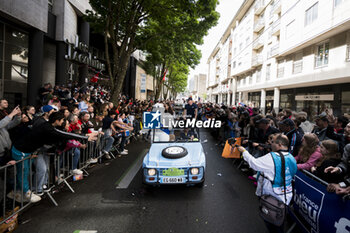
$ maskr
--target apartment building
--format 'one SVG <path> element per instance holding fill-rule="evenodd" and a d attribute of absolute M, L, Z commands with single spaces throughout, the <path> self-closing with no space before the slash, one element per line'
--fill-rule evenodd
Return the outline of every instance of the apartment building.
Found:
<path fill-rule="evenodd" d="M 206 86 L 207 76 L 204 74 L 197 74 L 199 75 L 194 75 L 189 81 L 189 91 L 193 99 L 196 101 L 202 100 L 206 98 L 207 96 L 206 91 L 207 93 Z"/>
<path fill-rule="evenodd" d="M 243 103 L 253 107 L 260 107 L 264 112 L 286 108 L 298 111 L 307 111 L 311 116 L 321 112 L 326 108 L 331 108 L 336 115 L 350 112 L 350 14 L 350 0 L 301 0 L 297 1 L 281 0 L 246 0 L 233 18 L 229 26 L 208 59 L 208 81 L 207 88 L 210 101 L 232 105 Z"/>

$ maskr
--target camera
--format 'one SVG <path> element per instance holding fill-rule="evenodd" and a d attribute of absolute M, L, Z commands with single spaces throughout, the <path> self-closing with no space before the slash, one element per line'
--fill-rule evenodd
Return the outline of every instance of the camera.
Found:
<path fill-rule="evenodd" d="M 232 138 L 228 139 L 228 141 L 229 145 L 233 146 L 236 142 L 236 138 Z"/>

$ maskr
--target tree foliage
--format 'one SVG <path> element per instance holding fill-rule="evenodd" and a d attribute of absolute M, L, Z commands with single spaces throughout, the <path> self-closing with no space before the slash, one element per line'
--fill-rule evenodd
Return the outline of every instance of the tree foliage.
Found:
<path fill-rule="evenodd" d="M 212 26 L 216 24 L 219 15 L 215 10 L 217 4 L 217 0 L 89 0 L 94 11 L 87 11 L 87 18 L 94 30 L 104 35 L 105 50 L 108 72 L 110 77 L 110 82 L 112 89 L 112 101 L 116 100 L 121 92 L 130 56 L 136 49 L 145 50 L 150 54 L 148 58 L 150 62 L 146 65 L 147 71 L 155 74 L 158 70 L 159 75 L 158 78 L 162 76 L 167 66 L 175 62 L 190 66 L 198 64 L 200 57 L 200 53 L 196 48 L 196 44 L 202 44 L 203 37 Z M 150 68 L 151 63 L 156 64 L 156 67 Z"/>

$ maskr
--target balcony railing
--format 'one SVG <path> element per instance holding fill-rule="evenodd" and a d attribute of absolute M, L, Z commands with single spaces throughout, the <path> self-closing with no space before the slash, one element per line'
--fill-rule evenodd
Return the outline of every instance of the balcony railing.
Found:
<path fill-rule="evenodd" d="M 276 35 L 280 34 L 280 19 L 279 19 L 272 24 L 272 28 L 271 31 L 272 35 L 276 36 Z"/>
<path fill-rule="evenodd" d="M 301 73 L 302 71 L 303 65 L 303 61 L 301 60 L 297 61 L 294 61 L 293 64 L 293 74 Z"/>
<path fill-rule="evenodd" d="M 277 70 L 277 78 L 282 78 L 284 75 L 284 67 L 279 67 Z"/>
<path fill-rule="evenodd" d="M 272 12 L 277 14 L 281 12 L 281 0 L 275 0 L 275 1 L 272 6 Z"/>
<path fill-rule="evenodd" d="M 255 67 L 263 64 L 263 58 L 261 54 L 260 54 L 253 56 L 252 61 L 252 66 Z"/>
<path fill-rule="evenodd" d="M 254 8 L 254 10 L 255 14 L 259 15 L 264 10 L 265 6 L 265 0 L 258 0 L 255 5 Z"/>
<path fill-rule="evenodd" d="M 258 32 L 263 28 L 265 27 L 265 23 L 264 18 L 259 18 L 259 19 L 254 25 L 254 32 Z"/>
<path fill-rule="evenodd" d="M 257 50 L 257 49 L 261 48 L 264 44 L 264 40 L 262 36 L 259 37 L 254 40 L 252 47 L 253 45 L 253 49 Z"/>
<path fill-rule="evenodd" d="M 269 57 L 271 57 L 276 56 L 279 52 L 279 43 L 275 45 L 270 49 L 269 53 Z"/>

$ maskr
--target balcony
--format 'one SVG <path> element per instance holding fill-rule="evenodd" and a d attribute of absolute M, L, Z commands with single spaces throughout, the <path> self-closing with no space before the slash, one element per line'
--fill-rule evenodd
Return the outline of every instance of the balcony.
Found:
<path fill-rule="evenodd" d="M 259 66 L 263 64 L 263 58 L 261 54 L 258 54 L 254 56 L 253 54 L 252 62 L 252 66 L 255 67 Z"/>
<path fill-rule="evenodd" d="M 297 74 L 302 72 L 303 66 L 303 61 L 301 60 L 297 61 L 294 61 L 293 64 L 293 74 Z"/>
<path fill-rule="evenodd" d="M 258 50 L 259 49 L 263 46 L 264 46 L 264 41 L 262 36 L 259 37 L 254 40 L 252 45 L 254 50 Z"/>
<path fill-rule="evenodd" d="M 272 57 L 278 55 L 279 51 L 279 43 L 275 45 L 270 49 L 269 53 L 269 57 Z"/>
<path fill-rule="evenodd" d="M 256 15 L 260 15 L 263 10 L 264 10 L 265 6 L 265 0 L 258 0 L 255 5 L 254 8 L 254 12 Z"/>
<path fill-rule="evenodd" d="M 284 67 L 281 67 L 277 68 L 277 78 L 282 78 L 284 75 Z"/>
<path fill-rule="evenodd" d="M 272 6 L 272 12 L 276 14 L 280 13 L 281 11 L 281 0 L 275 0 L 275 1 Z"/>
<path fill-rule="evenodd" d="M 265 23 L 264 18 L 259 18 L 258 20 L 254 25 L 254 32 L 258 32 L 263 28 L 265 27 Z"/>
<path fill-rule="evenodd" d="M 280 34 L 280 26 L 281 28 L 280 23 L 280 18 L 272 24 L 272 27 L 271 32 L 273 36 L 276 36 Z"/>

